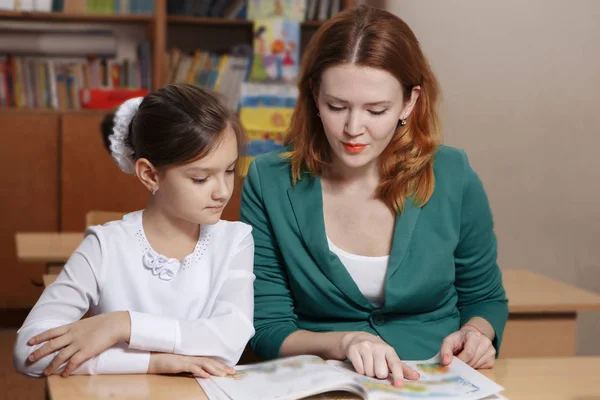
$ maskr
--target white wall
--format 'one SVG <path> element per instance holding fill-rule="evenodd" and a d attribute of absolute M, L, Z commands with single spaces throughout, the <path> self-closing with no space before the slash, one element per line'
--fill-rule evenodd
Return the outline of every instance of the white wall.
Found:
<path fill-rule="evenodd" d="M 499 244 L 499 262 L 503 269 L 516 268 L 530 269 L 595 292 L 600 291 L 600 1 L 594 0 L 450 0 L 388 0 L 384 6 L 405 20 L 415 32 L 441 83 L 444 98 L 443 115 L 444 143 L 465 149 L 486 187 L 494 213 Z M 600 313 L 588 312 L 579 318 L 578 354 L 600 354 Z"/>

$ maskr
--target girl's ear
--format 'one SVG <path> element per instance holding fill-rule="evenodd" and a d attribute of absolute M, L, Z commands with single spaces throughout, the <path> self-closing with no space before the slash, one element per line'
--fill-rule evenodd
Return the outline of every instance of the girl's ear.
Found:
<path fill-rule="evenodd" d="M 158 171 L 148 159 L 144 158 L 141 158 L 135 161 L 135 169 L 136 175 L 140 181 L 149 191 L 154 193 L 158 189 L 159 183 L 159 175 Z"/>

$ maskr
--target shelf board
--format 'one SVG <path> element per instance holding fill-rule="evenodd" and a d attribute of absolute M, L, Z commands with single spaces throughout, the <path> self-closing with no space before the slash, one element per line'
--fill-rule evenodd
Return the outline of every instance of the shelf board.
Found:
<path fill-rule="evenodd" d="M 48 114 L 106 114 L 112 110 L 80 109 L 82 110 L 58 109 L 36 108 L 22 108 L 10 107 L 8 108 L 0 108 L 0 114 L 16 114 L 29 114 L 31 115 Z"/>
<path fill-rule="evenodd" d="M 209 25 L 238 26 L 246 26 L 250 27 L 253 22 L 245 19 L 232 19 L 212 17 L 199 17 L 191 16 L 175 15 L 171 15 L 167 17 L 167 22 L 174 24 L 186 24 Z"/>
<path fill-rule="evenodd" d="M 171 24 L 184 24 L 207 25 L 219 25 L 225 27 L 238 26 L 247 27 L 251 27 L 253 22 L 252 20 L 242 19 L 232 19 L 213 17 L 202 17 L 188 16 L 172 15 L 167 17 L 167 22 Z M 302 27 L 312 27 L 310 28 L 319 27 L 324 21 L 319 20 L 315 21 L 311 20 L 302 22 Z"/>
<path fill-rule="evenodd" d="M 113 23 L 144 23 L 151 22 L 155 19 L 153 15 L 129 14 L 77 14 L 57 12 L 26 12 L 0 11 L 0 20 L 30 21 L 51 22 L 90 22 Z"/>

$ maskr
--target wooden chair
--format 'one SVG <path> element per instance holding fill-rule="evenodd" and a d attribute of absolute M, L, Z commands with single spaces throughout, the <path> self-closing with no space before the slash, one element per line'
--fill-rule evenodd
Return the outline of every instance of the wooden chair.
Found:
<path fill-rule="evenodd" d="M 92 210 L 87 212 L 86 217 L 86 227 L 96 225 L 101 225 L 108 222 L 118 220 L 122 218 L 125 213 L 124 212 L 104 211 Z"/>

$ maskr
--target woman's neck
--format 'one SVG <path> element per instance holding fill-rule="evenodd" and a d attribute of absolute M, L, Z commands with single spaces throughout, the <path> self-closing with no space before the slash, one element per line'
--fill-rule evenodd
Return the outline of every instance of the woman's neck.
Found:
<path fill-rule="evenodd" d="M 324 175 L 324 178 L 332 187 L 373 191 L 379 186 L 380 179 L 379 171 L 375 161 L 362 167 L 356 168 L 350 168 L 337 160 L 334 160 L 329 168 Z"/>

